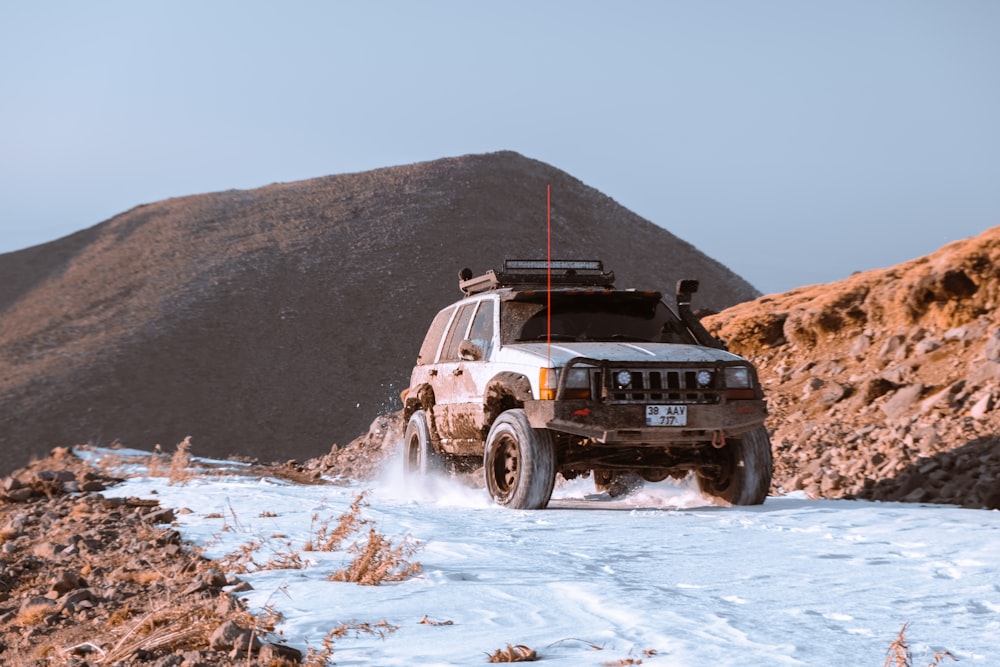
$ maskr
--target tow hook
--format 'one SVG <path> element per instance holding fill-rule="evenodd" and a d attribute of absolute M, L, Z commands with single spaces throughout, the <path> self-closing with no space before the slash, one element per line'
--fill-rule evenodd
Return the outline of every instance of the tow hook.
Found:
<path fill-rule="evenodd" d="M 712 438 L 711 443 L 713 447 L 718 449 L 724 447 L 726 444 L 725 433 L 721 430 L 712 431 Z"/>

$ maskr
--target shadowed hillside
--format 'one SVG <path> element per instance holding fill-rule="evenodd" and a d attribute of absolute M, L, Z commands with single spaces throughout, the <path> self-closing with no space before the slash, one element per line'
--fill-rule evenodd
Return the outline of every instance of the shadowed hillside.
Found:
<path fill-rule="evenodd" d="M 89 229 L 51 243 L 0 256 L 0 447 L 6 454 L 0 468 L 7 471 L 56 446 L 85 442 L 170 447 L 190 434 L 200 455 L 244 455 L 273 461 L 317 455 L 364 432 L 375 416 L 395 408 L 428 322 L 439 308 L 459 296 L 456 272 L 465 265 L 478 272 L 498 265 L 506 257 L 544 257 L 546 184 L 552 187 L 553 254 L 562 257 L 600 257 L 617 273 L 619 285 L 671 291 L 677 278 L 698 277 L 704 286 L 697 305 L 719 310 L 758 295 L 750 285 L 688 244 L 561 171 L 512 152 L 500 152 L 269 186 L 171 199 L 136 208 Z"/>

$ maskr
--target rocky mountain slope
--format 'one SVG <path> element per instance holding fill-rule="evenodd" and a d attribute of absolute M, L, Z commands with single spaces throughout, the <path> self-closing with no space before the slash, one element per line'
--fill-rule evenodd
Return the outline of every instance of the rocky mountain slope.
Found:
<path fill-rule="evenodd" d="M 776 467 L 775 488 L 786 490 L 804 489 L 812 496 L 944 502 L 976 507 L 1000 508 L 1000 297 L 1000 226 L 973 238 L 949 244 L 931 255 L 888 268 L 859 273 L 835 284 L 810 286 L 745 302 L 706 319 L 704 323 L 734 351 L 754 360 L 767 390 Z"/>
<path fill-rule="evenodd" d="M 365 431 L 374 417 L 396 406 L 427 324 L 439 308 L 458 297 L 457 273 L 465 265 L 478 272 L 498 266 L 505 257 L 544 257 L 546 246 L 546 185 L 552 188 L 553 254 L 562 257 L 601 257 L 625 285 L 670 291 L 678 277 L 700 277 L 704 286 L 698 305 L 719 310 L 758 295 L 749 284 L 687 243 L 556 168 L 511 152 L 500 152 L 268 186 L 171 199 L 138 207 L 89 229 L 51 243 L 0 256 L 0 444 L 2 473 L 55 446 L 119 441 L 134 447 L 170 446 L 191 435 L 200 453 L 216 456 L 239 454 L 269 461 L 314 456 Z"/>

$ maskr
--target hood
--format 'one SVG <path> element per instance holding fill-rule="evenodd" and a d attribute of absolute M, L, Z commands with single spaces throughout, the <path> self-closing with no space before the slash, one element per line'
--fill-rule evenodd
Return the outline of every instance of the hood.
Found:
<path fill-rule="evenodd" d="M 723 350 L 695 345 L 688 345 L 664 343 L 602 342 L 591 342 L 569 343 L 559 342 L 549 346 L 545 343 L 520 343 L 503 346 L 498 359 L 517 359 L 523 363 L 536 363 L 540 366 L 547 365 L 551 353 L 551 367 L 563 366 L 573 357 L 584 357 L 615 362 L 676 362 L 697 363 L 734 362 L 746 361 L 741 357 Z"/>

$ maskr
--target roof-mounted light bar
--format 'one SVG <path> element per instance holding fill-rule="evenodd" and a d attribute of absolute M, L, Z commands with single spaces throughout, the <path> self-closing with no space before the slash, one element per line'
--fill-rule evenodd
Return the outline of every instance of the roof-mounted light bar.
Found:
<path fill-rule="evenodd" d="M 546 260 L 516 260 L 505 260 L 503 270 L 496 272 L 491 270 L 481 276 L 473 277 L 471 271 L 467 269 L 461 271 L 459 285 L 461 290 L 467 295 L 478 293 L 504 286 L 526 286 L 547 287 L 549 280 L 549 271 L 551 265 L 551 282 L 553 286 L 597 287 L 612 288 L 614 281 L 614 272 L 603 270 L 603 263 L 599 260 L 552 260 L 551 264 Z"/>
<path fill-rule="evenodd" d="M 592 271 L 603 272 L 603 263 L 599 260 L 551 260 L 551 266 L 553 273 L 571 270 L 580 271 Z M 549 264 L 547 260 L 504 260 L 504 273 L 527 271 L 535 273 L 548 271 Z"/>

